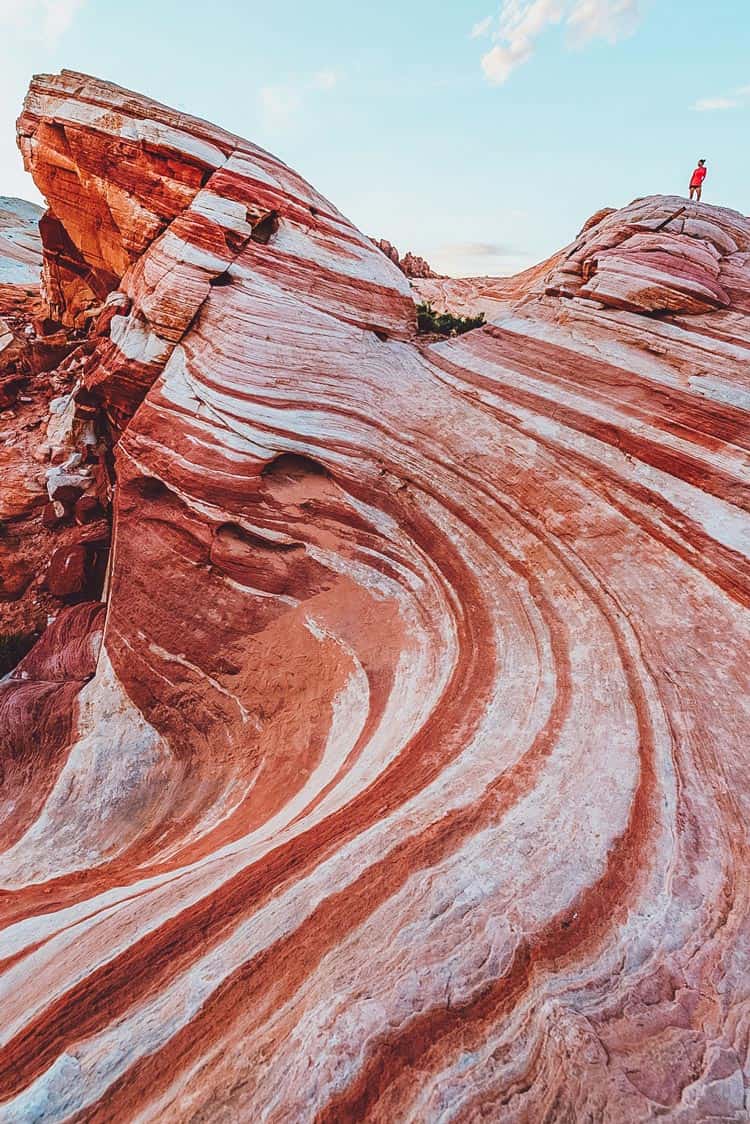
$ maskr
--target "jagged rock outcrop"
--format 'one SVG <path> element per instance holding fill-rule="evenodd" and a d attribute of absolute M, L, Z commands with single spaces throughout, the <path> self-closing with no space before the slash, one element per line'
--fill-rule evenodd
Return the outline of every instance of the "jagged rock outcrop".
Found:
<path fill-rule="evenodd" d="M 427 261 L 421 257 L 408 252 L 401 258 L 395 246 L 385 239 L 372 239 L 375 245 L 410 279 L 423 278 L 439 278 L 439 274 L 433 272 Z"/>
<path fill-rule="evenodd" d="M 407 252 L 399 263 L 399 267 L 406 276 L 410 278 L 434 278 L 439 276 L 431 268 L 426 260 L 420 256 Z"/>
<path fill-rule="evenodd" d="M 0 638 L 0 675 L 7 671 L 6 649 L 10 637 L 12 653 L 22 650 L 70 600 L 97 594 L 101 586 L 102 546 L 85 542 L 92 530 L 80 531 L 75 504 L 80 500 L 97 503 L 95 478 L 97 440 L 91 422 L 82 429 L 75 422 L 71 388 L 90 346 L 84 332 L 67 329 L 53 319 L 40 291 L 43 257 L 39 226 L 45 220 L 41 208 L 18 199 L 0 199 L 0 420 L 3 429 L 0 450 Z M 59 581 L 64 557 L 78 558 L 78 589 L 70 589 L 70 569 L 66 581 Z M 105 519 L 103 507 L 97 513 Z"/>
<path fill-rule="evenodd" d="M 675 217 L 675 200 L 656 197 L 601 219 L 491 324 L 452 341 L 424 347 L 414 334 L 414 307 L 405 277 L 328 202 L 279 161 L 236 137 L 114 87 L 68 72 L 34 79 L 18 129 L 25 160 L 81 261 L 56 289 L 74 321 L 90 305 L 99 331 L 78 391 L 110 424 L 115 443 L 114 538 L 106 605 L 70 608 L 0 689 L 6 791 L 3 822 L 0 1112 L 5 1120 L 472 1120 L 741 1121 L 747 1119 L 748 889 L 748 452 L 750 316 L 744 218 L 709 206 Z"/>

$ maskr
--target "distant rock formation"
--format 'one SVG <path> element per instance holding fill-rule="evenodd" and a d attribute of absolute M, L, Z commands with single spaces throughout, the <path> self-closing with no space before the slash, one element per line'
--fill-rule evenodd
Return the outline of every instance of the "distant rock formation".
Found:
<path fill-rule="evenodd" d="M 487 276 L 456 278 L 414 278 L 411 282 L 416 301 L 428 302 L 438 312 L 447 312 L 461 316 L 474 316 L 483 313 L 487 320 L 491 320 L 527 297 L 543 293 L 547 278 L 551 270 L 565 251 L 561 251 L 543 262 L 515 275 L 495 277 Z"/>
<path fill-rule="evenodd" d="M 51 206 L 43 227 L 46 312 L 80 335 L 80 367 L 45 439 L 50 448 L 93 449 L 51 476 L 54 504 L 69 505 L 87 468 L 100 483 L 72 508 L 96 538 L 100 505 L 112 504 L 114 542 L 101 597 L 66 607 L 0 688 L 2 1004 L 0 1115 L 4 1121 L 607 1121 L 746 1121 L 747 1048 L 750 627 L 750 222 L 730 210 L 656 196 L 600 218 L 544 267 L 495 284 L 493 324 L 432 346 L 416 335 L 413 295 L 403 272 L 293 170 L 238 136 L 81 74 L 34 78 L 18 128 L 25 161 Z M 62 595 L 81 575 L 80 542 L 55 560 L 50 582 Z"/>
<path fill-rule="evenodd" d="M 408 252 L 401 258 L 397 249 L 387 239 L 376 239 L 371 239 L 377 247 L 409 278 L 437 278 L 441 276 L 433 271 L 424 258 Z"/>

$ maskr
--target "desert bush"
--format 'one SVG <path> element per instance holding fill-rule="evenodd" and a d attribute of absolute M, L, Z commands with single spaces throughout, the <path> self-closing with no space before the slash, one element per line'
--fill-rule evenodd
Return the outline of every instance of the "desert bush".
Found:
<path fill-rule="evenodd" d="M 423 334 L 432 333 L 447 336 L 453 334 L 459 335 L 479 327 L 485 324 L 485 317 L 483 313 L 476 317 L 465 317 L 455 316 L 447 312 L 439 313 L 428 303 L 422 303 L 417 306 L 417 321 L 418 331 Z"/>

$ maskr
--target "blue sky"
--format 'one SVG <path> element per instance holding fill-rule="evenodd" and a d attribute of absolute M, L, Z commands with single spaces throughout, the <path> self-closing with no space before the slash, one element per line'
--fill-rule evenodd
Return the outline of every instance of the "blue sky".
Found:
<path fill-rule="evenodd" d="M 631 0 L 382 0 L 376 5 L 330 0 L 279 0 L 258 2 L 165 0 L 0 0 L 0 193 L 37 199 L 14 145 L 14 124 L 31 73 L 67 67 L 96 74 L 233 129 L 283 157 L 330 198 L 362 229 L 426 256 L 438 269 L 455 274 L 510 273 L 541 259 L 569 241 L 592 211 L 653 192 L 682 193 L 697 157 L 709 159 L 705 199 L 750 212 L 750 5 L 747 0 Z"/>

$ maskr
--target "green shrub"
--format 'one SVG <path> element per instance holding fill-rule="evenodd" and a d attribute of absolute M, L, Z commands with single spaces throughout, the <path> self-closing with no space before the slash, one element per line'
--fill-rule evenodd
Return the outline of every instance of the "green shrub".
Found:
<path fill-rule="evenodd" d="M 0 677 L 5 675 L 14 668 L 33 646 L 38 637 L 35 633 L 26 634 L 20 633 L 0 633 Z"/>
<path fill-rule="evenodd" d="M 483 312 L 478 317 L 459 317 L 447 312 L 439 313 L 428 303 L 422 303 L 417 306 L 417 326 L 420 333 L 433 333 L 447 336 L 453 334 L 459 335 L 484 325 L 486 320 Z"/>

